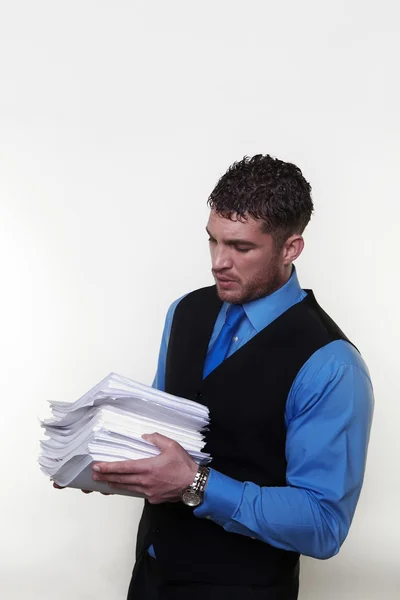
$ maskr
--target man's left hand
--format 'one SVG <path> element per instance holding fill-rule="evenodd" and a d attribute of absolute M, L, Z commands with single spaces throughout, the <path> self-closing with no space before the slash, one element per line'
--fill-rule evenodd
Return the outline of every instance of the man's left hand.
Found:
<path fill-rule="evenodd" d="M 93 466 L 93 480 L 108 482 L 111 488 L 122 489 L 143 495 L 151 504 L 179 501 L 182 489 L 189 486 L 193 481 L 198 468 L 197 464 L 184 449 L 181 445 L 173 440 L 158 433 L 141 436 L 147 441 L 157 446 L 162 451 L 158 456 L 151 458 L 113 462 L 98 463 Z"/>

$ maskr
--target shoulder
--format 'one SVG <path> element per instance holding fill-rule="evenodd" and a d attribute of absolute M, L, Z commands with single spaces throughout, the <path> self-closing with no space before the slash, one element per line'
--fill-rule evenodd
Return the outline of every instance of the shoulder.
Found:
<path fill-rule="evenodd" d="M 174 314 L 182 310 L 195 310 L 199 309 L 209 302 L 221 303 L 217 295 L 215 286 L 210 286 L 195 290 L 186 294 L 174 302 L 169 309 Z"/>
<path fill-rule="evenodd" d="M 321 371 L 333 375 L 339 370 L 348 369 L 354 370 L 370 380 L 369 370 L 360 352 L 348 341 L 340 339 L 331 342 L 320 348 L 310 357 L 301 370 L 301 374 L 304 381 L 312 379 Z"/>
<path fill-rule="evenodd" d="M 167 321 L 170 320 L 172 320 L 175 313 L 177 307 L 181 302 L 187 295 L 188 294 L 184 294 L 184 295 L 180 297 L 174 301 L 172 303 L 169 307 L 167 313 Z"/>
<path fill-rule="evenodd" d="M 218 298 L 216 291 L 216 287 L 214 284 L 213 286 L 209 286 L 197 289 L 186 294 L 181 300 L 185 298 L 185 303 L 195 302 L 202 301 L 206 299 Z"/>
<path fill-rule="evenodd" d="M 166 321 L 171 323 L 178 308 L 182 308 L 194 306 L 200 303 L 201 304 L 208 299 L 217 298 L 215 286 L 208 286 L 191 291 L 185 294 L 177 299 L 168 307 Z"/>
<path fill-rule="evenodd" d="M 369 414 L 372 410 L 374 402 L 373 393 L 373 388 L 368 368 L 361 355 L 355 347 L 346 340 L 335 340 L 316 351 L 301 368 L 293 383 L 288 399 L 287 410 L 287 415 L 289 419 L 296 415 L 303 414 L 318 407 L 322 410 L 326 411 L 325 415 L 338 413 L 343 414 L 348 411 Z"/>

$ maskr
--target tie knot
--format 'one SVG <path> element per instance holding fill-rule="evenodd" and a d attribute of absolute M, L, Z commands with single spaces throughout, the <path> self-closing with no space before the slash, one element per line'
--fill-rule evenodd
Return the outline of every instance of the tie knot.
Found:
<path fill-rule="evenodd" d="M 238 323 L 242 319 L 244 315 L 244 311 L 243 306 L 239 304 L 234 304 L 236 305 L 231 305 L 227 313 L 226 321 L 227 323 L 228 324 L 232 326 Z"/>

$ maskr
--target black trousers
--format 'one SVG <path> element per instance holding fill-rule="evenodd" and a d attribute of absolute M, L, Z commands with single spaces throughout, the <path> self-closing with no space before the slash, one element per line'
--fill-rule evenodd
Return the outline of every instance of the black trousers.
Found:
<path fill-rule="evenodd" d="M 275 587 L 224 585 L 220 585 L 197 582 L 187 582 L 165 581 L 161 577 L 157 567 L 157 560 L 153 558 L 145 551 L 135 565 L 128 593 L 128 600 L 249 600 L 298 600 L 298 581 L 291 582 L 283 586 Z"/>

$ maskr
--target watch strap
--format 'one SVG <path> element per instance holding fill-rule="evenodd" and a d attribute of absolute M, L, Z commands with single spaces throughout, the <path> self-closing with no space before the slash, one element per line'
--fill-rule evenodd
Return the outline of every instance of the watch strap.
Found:
<path fill-rule="evenodd" d="M 200 465 L 195 475 L 193 482 L 186 488 L 182 492 L 181 497 L 183 502 L 188 505 L 194 507 L 199 505 L 203 500 L 204 493 L 205 489 L 208 479 L 210 471 L 209 467 L 204 466 Z"/>

